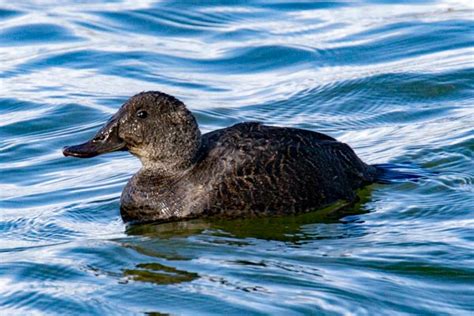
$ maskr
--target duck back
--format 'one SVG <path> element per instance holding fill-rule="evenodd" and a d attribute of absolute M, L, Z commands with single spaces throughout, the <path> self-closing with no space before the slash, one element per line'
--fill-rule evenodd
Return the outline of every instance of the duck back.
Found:
<path fill-rule="evenodd" d="M 193 172 L 191 181 L 196 184 L 205 182 L 208 196 L 202 208 L 204 214 L 234 217 L 241 217 L 245 214 L 254 215 L 292 214 L 316 209 L 341 199 L 352 201 L 355 197 L 355 190 L 365 184 L 373 182 L 376 172 L 375 168 L 367 165 L 360 160 L 349 146 L 321 133 L 298 129 L 267 126 L 257 123 L 241 123 L 228 128 L 203 135 L 203 143 L 201 149 L 201 156 Z"/>

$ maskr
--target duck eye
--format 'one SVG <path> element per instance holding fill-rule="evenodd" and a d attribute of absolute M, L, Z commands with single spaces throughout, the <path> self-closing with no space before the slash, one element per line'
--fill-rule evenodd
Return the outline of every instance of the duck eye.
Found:
<path fill-rule="evenodd" d="M 142 119 L 146 118 L 148 114 L 147 112 L 143 110 L 140 110 L 136 113 L 137 117 L 138 117 Z"/>

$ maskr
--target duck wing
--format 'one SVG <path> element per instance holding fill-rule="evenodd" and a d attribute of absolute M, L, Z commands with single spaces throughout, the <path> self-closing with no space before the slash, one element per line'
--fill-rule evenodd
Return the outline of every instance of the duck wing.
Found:
<path fill-rule="evenodd" d="M 217 205 L 217 208 L 230 208 L 244 212 L 273 213 L 289 213 L 321 207 L 341 199 L 353 200 L 355 196 L 354 191 L 365 183 L 373 181 L 371 167 L 362 162 L 349 146 L 323 134 L 306 130 L 266 126 L 258 123 L 241 123 L 228 128 L 205 134 L 203 138 L 206 154 L 200 166 L 202 172 L 197 172 L 214 193 L 211 205 Z"/>

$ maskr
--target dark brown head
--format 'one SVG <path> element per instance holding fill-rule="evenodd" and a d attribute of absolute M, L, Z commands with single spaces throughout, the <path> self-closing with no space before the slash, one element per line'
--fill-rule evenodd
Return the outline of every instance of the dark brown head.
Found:
<path fill-rule="evenodd" d="M 195 119 L 182 102 L 171 96 L 160 92 L 151 91 L 138 94 L 129 99 L 95 136 L 89 141 L 80 145 L 65 147 L 63 151 L 64 155 L 85 158 L 93 157 L 105 153 L 121 150 L 128 150 L 140 159 L 144 167 L 171 172 L 189 167 L 192 163 L 199 148 L 201 136 Z"/>

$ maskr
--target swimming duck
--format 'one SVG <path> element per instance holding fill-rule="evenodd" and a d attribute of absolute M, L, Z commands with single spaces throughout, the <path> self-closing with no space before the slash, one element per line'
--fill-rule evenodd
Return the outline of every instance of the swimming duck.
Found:
<path fill-rule="evenodd" d="M 377 168 L 361 161 L 349 146 L 321 133 L 300 129 L 268 126 L 254 122 L 241 123 L 201 135 L 196 119 L 180 100 L 161 92 L 151 91 L 140 93 L 130 98 L 92 139 L 82 144 L 63 148 L 64 156 L 87 158 L 114 151 L 127 150 L 141 160 L 142 167 L 127 183 L 121 197 L 121 215 L 124 221 L 133 223 L 174 221 L 184 219 L 215 216 L 233 218 L 249 216 L 263 216 L 301 213 L 319 209 L 340 200 L 354 201 L 356 197 L 355 190 L 376 180 Z"/>

